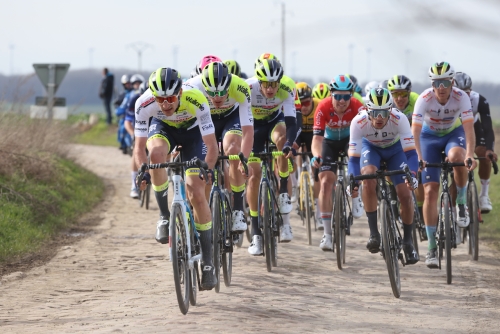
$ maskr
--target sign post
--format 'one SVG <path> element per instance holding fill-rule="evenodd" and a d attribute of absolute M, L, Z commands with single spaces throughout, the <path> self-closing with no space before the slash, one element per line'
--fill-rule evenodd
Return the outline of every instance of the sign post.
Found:
<path fill-rule="evenodd" d="M 71 64 L 33 64 L 35 72 L 44 86 L 47 92 L 47 96 L 46 99 L 37 97 L 35 106 L 36 112 L 40 113 L 41 109 L 36 107 L 46 106 L 46 108 L 41 108 L 46 111 L 49 119 L 54 119 L 54 106 L 65 107 L 65 100 L 65 99 L 56 98 L 55 95 Z M 66 112 L 65 119 L 67 116 L 67 109 L 65 108 Z M 32 107 L 32 118 L 34 112 Z M 60 116 L 55 118 L 61 118 Z"/>

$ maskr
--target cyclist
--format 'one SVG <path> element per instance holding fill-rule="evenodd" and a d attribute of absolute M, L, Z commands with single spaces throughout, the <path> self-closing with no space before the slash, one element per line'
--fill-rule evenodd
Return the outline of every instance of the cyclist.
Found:
<path fill-rule="evenodd" d="M 290 242 L 293 238 L 289 215 L 292 209 L 291 200 L 287 190 L 289 173 L 288 160 L 292 154 L 292 145 L 296 137 L 295 82 L 283 74 L 283 67 L 273 54 L 265 53 L 257 59 L 254 66 L 255 76 L 247 80 L 251 91 L 251 107 L 254 120 L 254 135 L 253 152 L 259 153 L 265 150 L 265 142 L 269 140 L 276 144 L 278 150 L 283 150 L 287 154 L 278 158 L 278 166 L 280 179 L 279 192 L 279 209 L 283 219 L 283 225 L 281 229 L 280 238 L 281 242 Z M 250 158 L 249 163 L 252 167 L 252 172 L 248 181 L 247 196 L 250 212 L 252 228 L 252 242 L 247 251 L 252 255 L 259 255 L 263 254 L 261 233 L 258 223 L 258 194 L 262 171 L 260 165 L 260 159 Z"/>
<path fill-rule="evenodd" d="M 311 148 L 313 137 L 314 115 L 318 106 L 321 101 L 319 99 L 312 97 L 312 89 L 306 82 L 298 82 L 296 85 L 298 95 L 301 102 L 301 115 L 297 115 L 302 119 L 301 130 L 296 139 L 296 148 L 299 148 L 304 143 L 306 148 L 306 152 L 311 152 Z M 318 229 L 322 231 L 324 227 L 321 218 L 318 202 L 318 196 L 320 188 L 319 182 L 314 182 L 313 187 L 314 198 L 316 213 L 315 213 Z M 312 158 L 312 154 L 310 154 L 310 158 Z M 314 169 L 312 171 L 314 174 Z"/>
<path fill-rule="evenodd" d="M 215 137 L 221 142 L 224 153 L 228 155 L 236 155 L 241 151 L 247 159 L 252 151 L 254 130 L 252 114 L 250 108 L 250 94 L 248 84 L 236 75 L 230 73 L 227 65 L 221 62 L 211 62 L 204 67 L 202 74 L 188 80 L 184 85 L 196 88 L 203 92 L 209 103 L 212 121 L 215 127 Z M 233 194 L 234 204 L 233 202 L 232 232 L 242 232 L 246 230 L 247 226 L 243 211 L 243 193 L 245 189 L 245 179 L 238 169 L 242 162 L 229 161 L 229 182 Z"/>
<path fill-rule="evenodd" d="M 475 140 L 473 124 L 474 117 L 472 113 L 470 99 L 462 90 L 452 86 L 455 72 L 452 66 L 446 62 L 439 62 L 432 65 L 429 70 L 432 87 L 424 91 L 417 100 L 413 114 L 412 130 L 419 159 L 429 163 L 441 163 L 441 153 L 444 149 L 449 162 L 463 162 L 467 163 L 467 159 L 472 159 L 471 171 L 477 166 L 474 157 Z M 436 247 L 435 235 L 438 216 L 437 203 L 439 190 L 440 172 L 437 168 L 424 168 L 422 172 L 422 182 L 424 186 L 425 198 L 423 208 L 424 218 L 428 239 L 428 252 L 426 258 L 426 265 L 430 268 L 437 268 Z M 456 200 L 458 212 L 457 223 L 459 227 L 466 227 L 469 223 L 469 219 L 466 201 L 467 167 L 454 167 L 454 180 L 457 187 L 457 196 Z"/>
<path fill-rule="evenodd" d="M 176 145 L 182 145 L 182 156 L 184 160 L 190 160 L 196 157 L 205 161 L 210 169 L 214 167 L 217 159 L 218 149 L 208 103 L 202 92 L 182 85 L 180 74 L 173 68 L 159 68 L 149 77 L 149 89 L 136 101 L 136 124 L 140 125 L 135 128 L 135 141 L 134 156 L 138 165 L 147 163 L 146 146 L 149 152 L 151 163 L 161 163 L 166 161 L 168 153 L 172 151 Z M 212 225 L 210 208 L 205 196 L 205 182 L 200 179 L 198 168 L 191 168 L 186 170 L 186 191 L 190 202 L 194 209 L 195 225 L 200 237 L 202 253 L 202 288 L 211 290 L 217 282 L 212 260 Z M 163 169 L 156 169 L 144 174 L 143 180 L 139 180 L 142 191 L 146 186 L 146 182 L 151 182 L 160 211 L 160 219 L 157 223 L 156 240 L 163 244 L 169 243 L 169 220 L 170 214 L 168 204 L 164 197 L 168 189 L 167 172 Z M 152 118 L 148 131 L 147 123 Z"/>
<path fill-rule="evenodd" d="M 327 83 L 319 83 L 315 85 L 312 90 L 312 96 L 317 99 L 320 100 L 322 100 L 330 96 L 329 84 Z"/>
<path fill-rule="evenodd" d="M 393 102 L 391 95 L 387 89 L 381 88 L 375 88 L 370 91 L 369 98 L 366 105 L 367 110 L 363 110 L 352 120 L 350 128 L 351 132 L 349 146 L 349 174 L 374 174 L 380 167 L 382 161 L 386 161 L 388 170 L 396 170 L 408 165 L 413 175 L 411 183 L 405 183 L 405 178 L 400 176 L 393 176 L 391 179 L 395 187 L 400 204 L 400 213 L 403 223 L 403 248 L 407 264 L 415 264 L 420 260 L 412 244 L 413 203 L 411 191 L 417 187 L 416 173 L 418 169 L 418 164 L 414 141 L 409 122 L 405 115 L 395 108 L 392 108 Z M 372 253 L 379 253 L 381 240 L 377 225 L 377 206 L 376 179 L 363 180 L 363 191 L 362 196 L 370 231 L 370 237 L 366 248 Z M 357 187 L 354 187 L 352 197 L 358 196 Z"/>
<path fill-rule="evenodd" d="M 124 153 L 122 154 L 127 154 L 131 144 L 131 138 L 127 131 L 125 127 L 124 121 L 126 109 L 127 104 L 130 98 L 130 95 L 133 90 L 132 84 L 130 80 L 132 78 L 128 75 L 124 74 L 121 78 L 122 85 L 124 90 L 117 98 L 114 102 L 116 107 L 115 114 L 117 117 L 117 123 L 118 127 L 117 132 L 117 140 L 119 144 L 119 149 Z"/>
<path fill-rule="evenodd" d="M 352 82 L 354 86 L 353 91 L 353 97 L 355 98 L 364 105 L 365 102 L 361 94 L 362 93 L 362 89 L 361 88 L 358 84 L 358 80 L 357 79 L 354 75 L 348 74 L 345 75 L 352 81 Z"/>
<path fill-rule="evenodd" d="M 364 96 L 366 102 L 366 99 L 369 99 L 369 95 L 370 91 L 374 88 L 377 88 L 379 86 L 379 82 L 377 81 L 369 81 L 365 86 L 364 90 L 365 94 Z"/>
<path fill-rule="evenodd" d="M 332 236 L 331 215 L 333 206 L 331 193 L 336 182 L 336 177 L 335 173 L 329 165 L 322 166 L 322 160 L 327 161 L 337 161 L 340 151 L 347 152 L 350 131 L 349 129 L 351 122 L 363 106 L 352 94 L 354 86 L 351 80 L 345 75 L 338 75 L 329 84 L 331 96 L 321 101 L 315 111 L 314 118 L 315 120 L 313 129 L 312 152 L 314 157 L 311 159 L 311 163 L 315 168 L 319 168 L 319 181 L 320 183 L 319 202 L 320 213 L 324 228 L 324 234 L 319 247 L 323 250 L 331 250 L 333 247 Z M 360 198 L 353 198 L 353 216 L 360 219 L 363 210 Z"/>
<path fill-rule="evenodd" d="M 387 87 L 391 94 L 393 99 L 394 106 L 400 111 L 406 115 L 411 125 L 412 123 L 412 117 L 415 104 L 420 94 L 412 91 L 412 85 L 411 80 L 407 77 L 403 75 L 395 75 L 387 81 Z M 424 194 L 423 185 L 419 184 L 416 194 L 418 209 L 420 213 L 420 218 L 421 216 L 423 220 L 423 208 Z"/>
<path fill-rule="evenodd" d="M 494 162 L 497 160 L 497 156 L 494 152 L 495 135 L 492 126 L 489 105 L 485 97 L 478 93 L 471 90 L 472 84 L 471 78 L 465 73 L 461 72 L 457 72 L 454 81 L 454 85 L 468 94 L 470 98 L 474 119 L 474 129 L 476 141 L 476 145 L 475 152 L 478 157 L 487 157 L 488 159 L 479 160 L 479 169 L 478 173 L 481 181 L 481 192 L 479 198 L 479 205 L 482 213 L 489 213 L 492 209 L 492 205 L 488 193 L 491 169 L 491 163 L 489 159 L 489 154 L 493 155 Z"/>
<path fill-rule="evenodd" d="M 140 74 L 136 74 L 131 77 L 130 81 L 132 84 L 132 90 L 129 97 L 126 108 L 124 122 L 124 126 L 126 130 L 132 139 L 133 144 L 134 133 L 135 113 L 135 103 L 139 97 L 144 91 L 143 85 L 144 81 L 144 77 Z M 136 180 L 138 167 L 135 162 L 135 160 L 132 156 L 131 163 L 131 173 L 132 185 L 130 195 L 130 197 L 135 198 L 139 198 L 139 193 L 136 184 Z"/>
<path fill-rule="evenodd" d="M 228 68 L 230 73 L 235 75 L 241 78 L 241 68 L 238 62 L 234 60 L 227 60 L 223 63 L 226 64 Z"/>

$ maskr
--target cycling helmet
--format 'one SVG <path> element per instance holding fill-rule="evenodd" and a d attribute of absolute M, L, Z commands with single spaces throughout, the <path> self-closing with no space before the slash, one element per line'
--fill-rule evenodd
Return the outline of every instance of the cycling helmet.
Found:
<path fill-rule="evenodd" d="M 168 68 L 159 68 L 154 72 L 151 75 L 149 79 L 149 87 L 155 97 L 162 97 L 176 95 L 178 94 L 182 86 L 182 80 L 180 74 L 174 69 L 166 67 Z"/>
<path fill-rule="evenodd" d="M 280 62 L 279 60 L 274 54 L 270 53 L 264 53 L 260 55 L 258 59 L 262 60 L 267 59 L 271 60 L 272 59 L 276 60 L 276 61 Z"/>
<path fill-rule="evenodd" d="M 130 76 L 127 74 L 123 74 L 125 75 L 122 75 L 121 79 L 121 83 L 124 85 L 128 83 L 130 83 Z"/>
<path fill-rule="evenodd" d="M 352 91 L 354 87 L 354 86 L 351 80 L 348 76 L 344 75 L 339 75 L 330 81 L 329 88 L 331 92 L 336 91 Z"/>
<path fill-rule="evenodd" d="M 148 83 L 147 81 L 143 81 L 140 86 L 139 89 L 139 93 L 142 94 L 148 89 Z"/>
<path fill-rule="evenodd" d="M 453 79 L 455 75 L 455 72 L 452 66 L 447 62 L 439 62 L 432 65 L 429 69 L 429 76 L 431 80 L 442 79 L 449 79 L 449 78 Z"/>
<path fill-rule="evenodd" d="M 205 90 L 213 92 L 216 91 L 221 91 L 225 90 L 229 87 L 232 77 L 231 73 L 229 73 L 229 69 L 227 65 L 221 62 L 213 62 L 205 66 L 202 72 L 202 82 Z"/>
<path fill-rule="evenodd" d="M 317 83 L 312 90 L 312 96 L 321 100 L 329 96 L 330 95 L 329 84 L 325 83 Z"/>
<path fill-rule="evenodd" d="M 141 83 L 145 81 L 143 76 L 140 74 L 134 74 L 130 79 L 130 81 L 132 84 L 136 82 L 141 82 Z"/>
<path fill-rule="evenodd" d="M 241 71 L 240 78 L 244 79 L 248 79 L 248 75 L 247 77 L 246 73 L 242 72 Z"/>
<path fill-rule="evenodd" d="M 227 60 L 223 63 L 226 64 L 228 68 L 230 73 L 236 75 L 236 76 L 240 76 L 241 74 L 241 69 L 239 63 L 234 60 Z"/>
<path fill-rule="evenodd" d="M 219 57 L 211 55 L 207 55 L 202 58 L 198 64 L 197 69 L 197 74 L 201 74 L 206 65 L 212 62 L 216 62 L 214 61 L 220 62 L 222 61 Z"/>
<path fill-rule="evenodd" d="M 403 75 L 395 75 L 390 79 L 389 79 L 387 84 L 387 88 L 389 91 L 398 90 L 402 90 L 411 91 L 412 86 L 411 82 L 409 78 Z"/>
<path fill-rule="evenodd" d="M 353 90 L 358 93 L 361 93 L 362 91 L 361 87 L 358 85 L 358 81 L 356 77 L 355 76 L 350 74 L 346 74 L 347 77 L 352 81 L 354 88 Z"/>
<path fill-rule="evenodd" d="M 366 107 L 371 110 L 387 109 L 391 108 L 393 104 L 393 100 L 391 95 L 388 89 L 383 88 L 375 88 L 370 90 L 369 94 L 367 96 Z"/>
<path fill-rule="evenodd" d="M 300 100 L 304 99 L 311 98 L 312 94 L 312 90 L 310 86 L 306 83 L 304 82 L 300 82 L 296 84 L 297 92 Z"/>
<path fill-rule="evenodd" d="M 378 86 L 379 88 L 383 88 L 387 89 L 388 85 L 388 80 L 384 80 L 380 82 Z"/>
<path fill-rule="evenodd" d="M 466 91 L 470 91 L 472 86 L 472 81 L 470 77 L 470 76 L 463 72 L 456 72 L 454 79 L 454 85 L 460 89 Z"/>
<path fill-rule="evenodd" d="M 259 57 L 255 62 L 254 67 L 256 76 L 259 81 L 263 81 L 270 82 L 279 81 L 283 76 L 283 69 L 281 65 L 277 59 L 273 59 L 263 58 Z"/>
<path fill-rule="evenodd" d="M 371 89 L 376 88 L 379 86 L 379 82 L 375 81 L 371 81 L 365 85 L 365 95 L 366 97 L 369 93 Z"/>
<path fill-rule="evenodd" d="M 196 67 L 191 71 L 190 76 L 190 78 L 192 78 L 198 75 L 199 75 L 198 70 L 198 66 L 194 66 Z"/>

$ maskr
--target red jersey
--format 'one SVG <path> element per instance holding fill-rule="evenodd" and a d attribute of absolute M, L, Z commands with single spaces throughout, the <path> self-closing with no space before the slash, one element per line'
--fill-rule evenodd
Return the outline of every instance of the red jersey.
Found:
<path fill-rule="evenodd" d="M 349 106 L 348 107 L 343 115 L 339 117 L 335 111 L 332 102 L 332 97 L 330 96 L 321 101 L 315 111 L 314 118 L 314 124 L 313 131 L 314 135 L 318 135 L 323 136 L 327 139 L 332 140 L 341 140 L 349 137 L 350 131 L 350 125 L 352 120 L 358 113 L 358 111 L 365 107 L 356 98 L 351 97 Z"/>

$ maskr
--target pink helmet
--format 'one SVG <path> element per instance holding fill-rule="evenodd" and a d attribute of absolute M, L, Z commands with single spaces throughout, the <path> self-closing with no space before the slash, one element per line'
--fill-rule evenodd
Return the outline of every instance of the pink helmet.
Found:
<path fill-rule="evenodd" d="M 197 74 L 201 74 L 202 72 L 202 71 L 207 64 L 214 62 L 222 62 L 222 61 L 219 57 L 212 55 L 206 55 L 208 56 L 204 56 L 200 61 L 196 69 L 197 70 Z"/>

